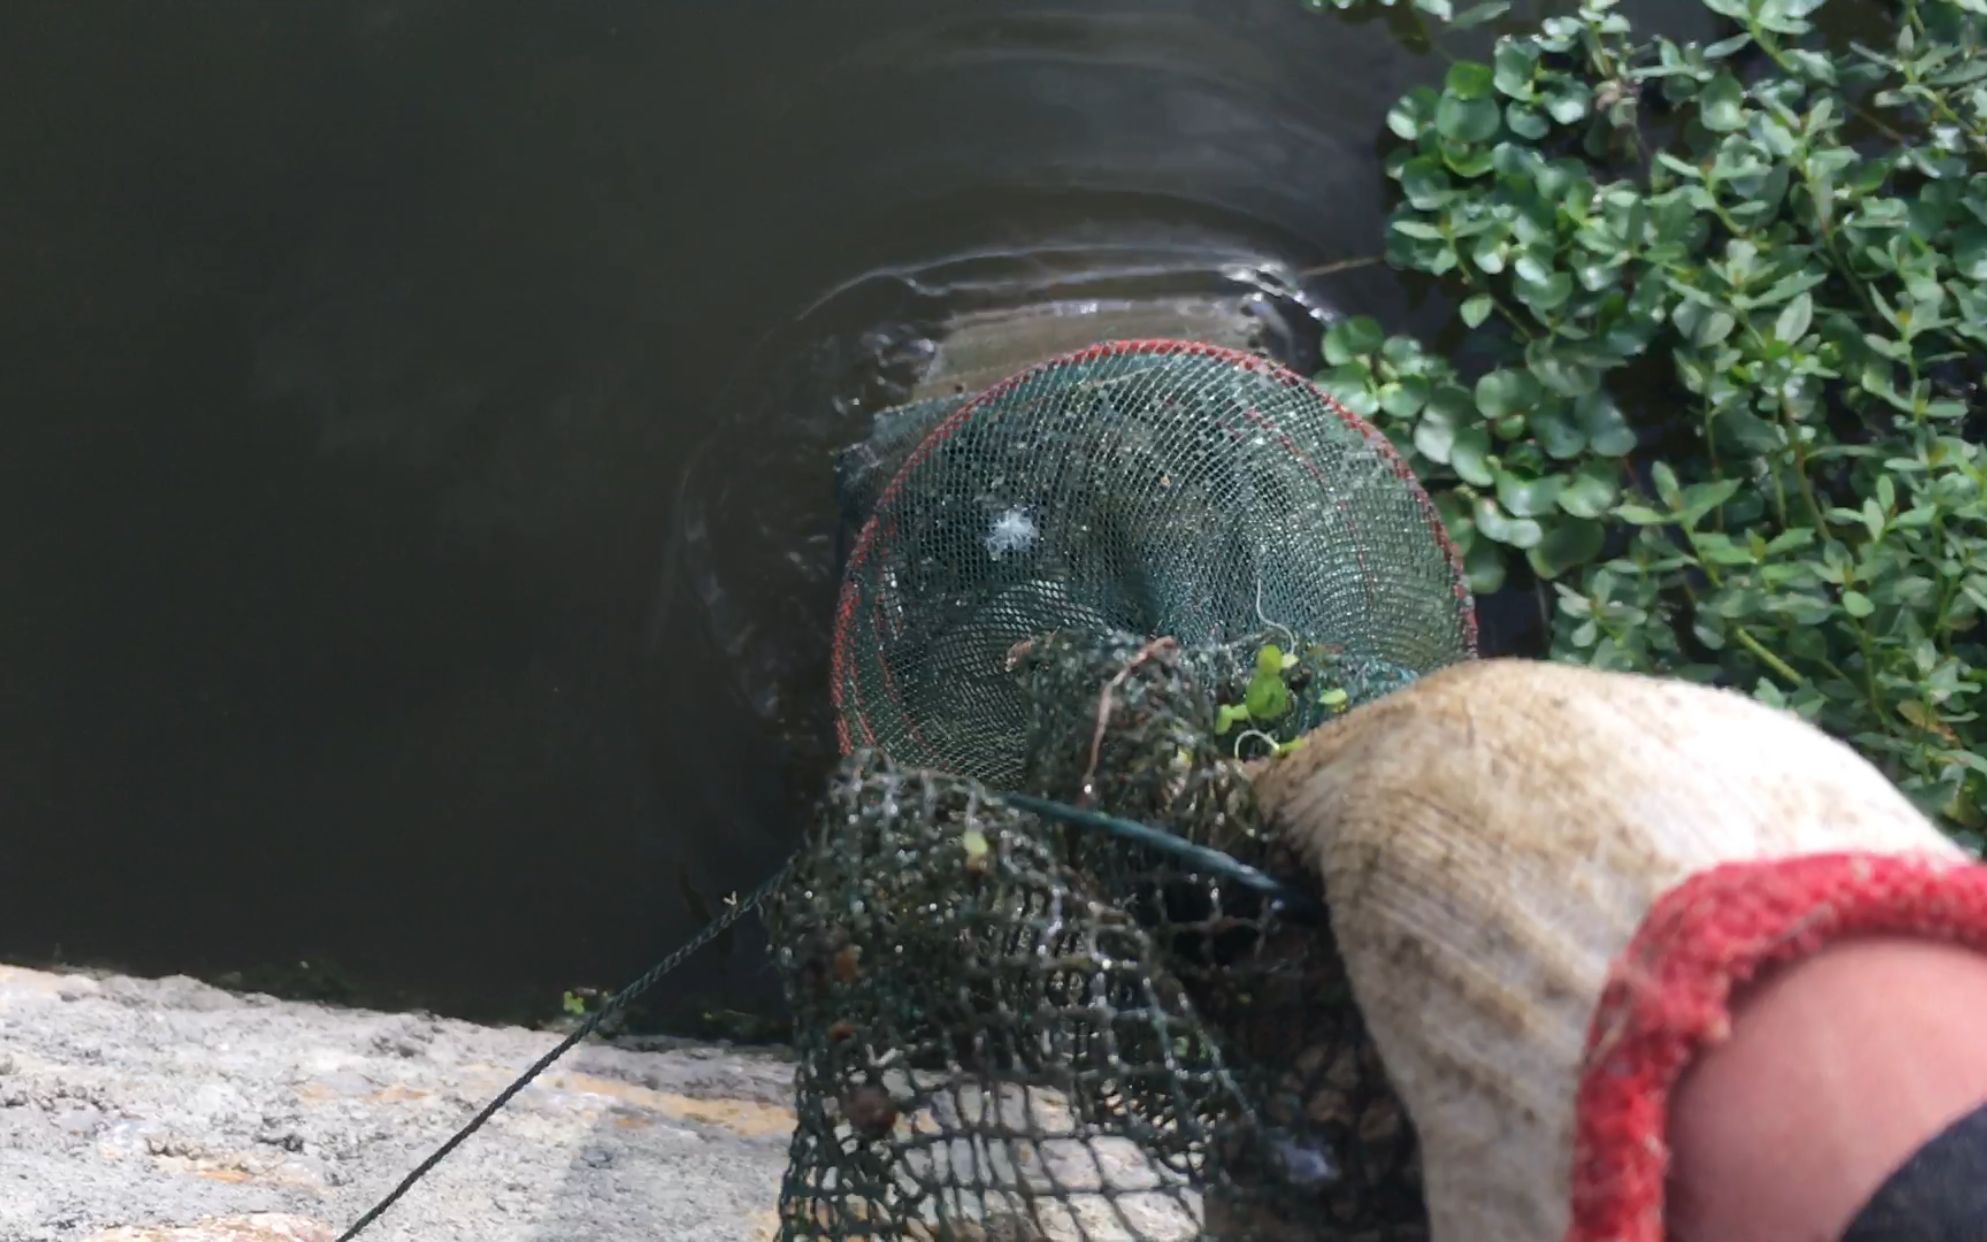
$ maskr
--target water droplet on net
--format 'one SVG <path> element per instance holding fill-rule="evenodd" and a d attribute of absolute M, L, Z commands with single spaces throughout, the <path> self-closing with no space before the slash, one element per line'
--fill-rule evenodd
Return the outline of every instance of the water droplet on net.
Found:
<path fill-rule="evenodd" d="M 1338 1179 L 1340 1172 L 1324 1139 L 1280 1135 L 1272 1137 L 1271 1145 L 1279 1163 L 1281 1175 L 1290 1185 L 1302 1189 L 1313 1189 Z"/>

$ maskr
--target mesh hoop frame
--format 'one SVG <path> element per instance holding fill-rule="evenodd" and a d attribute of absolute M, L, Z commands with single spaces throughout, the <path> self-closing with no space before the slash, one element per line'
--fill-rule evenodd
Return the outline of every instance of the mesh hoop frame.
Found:
<path fill-rule="evenodd" d="M 1100 629 L 1215 643 L 1272 627 L 1414 675 L 1477 654 L 1476 619 L 1461 560 L 1436 508 L 1387 437 L 1298 374 L 1253 354 L 1187 340 L 1110 341 L 1035 364 L 963 403 L 925 434 L 881 491 L 849 554 L 835 618 L 831 670 L 838 742 L 844 754 L 878 748 L 898 761 L 1007 785 L 1019 774 L 1025 709 L 1007 666 L 1014 645 L 1059 629 Z"/>

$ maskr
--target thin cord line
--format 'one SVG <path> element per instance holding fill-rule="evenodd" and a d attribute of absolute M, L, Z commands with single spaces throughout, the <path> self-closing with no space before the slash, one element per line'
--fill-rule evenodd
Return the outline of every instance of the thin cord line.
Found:
<path fill-rule="evenodd" d="M 691 939 L 603 1003 L 600 1008 L 549 1052 L 541 1057 L 401 1180 L 392 1190 L 341 1234 L 336 1242 L 350 1242 L 386 1212 L 436 1166 L 479 1129 L 541 1073 L 597 1029 L 602 1023 L 651 988 L 663 977 L 759 905 L 789 876 L 796 860 L 791 859 L 772 876 L 705 927 Z"/>

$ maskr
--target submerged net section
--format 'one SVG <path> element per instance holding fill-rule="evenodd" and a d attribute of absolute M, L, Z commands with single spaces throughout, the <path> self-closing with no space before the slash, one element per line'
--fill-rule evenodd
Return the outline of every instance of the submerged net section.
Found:
<path fill-rule="evenodd" d="M 837 630 L 836 687 L 847 757 L 789 881 L 769 909 L 799 1053 L 796 1130 L 780 1213 L 784 1238 L 1424 1238 L 1414 1140 L 1361 1023 L 1311 880 L 1260 820 L 1244 761 L 1299 744 L 1312 727 L 1473 651 L 1470 607 L 1432 509 L 1381 438 L 1296 378 L 1254 358 L 1165 343 L 1104 347 L 1043 366 L 952 409 L 902 457 L 851 554 Z M 1181 845 L 1220 850 L 1229 868 L 1212 868 Z M 1163 828 L 1155 840 L 1125 834 L 1127 824 Z"/>

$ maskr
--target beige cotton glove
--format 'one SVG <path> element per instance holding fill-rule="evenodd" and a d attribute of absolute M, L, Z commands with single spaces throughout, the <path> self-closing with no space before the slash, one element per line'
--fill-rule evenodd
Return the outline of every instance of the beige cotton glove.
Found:
<path fill-rule="evenodd" d="M 1987 944 L 1987 888 L 1974 868 L 1870 764 L 1800 720 L 1737 695 L 1673 682 L 1529 662 L 1489 661 L 1450 667 L 1320 730 L 1256 776 L 1263 807 L 1321 870 L 1336 936 L 1377 1048 L 1420 1136 L 1427 1201 L 1435 1242 L 1538 1242 L 1556 1238 L 1661 1240 L 1666 1092 L 1694 1051 L 1725 1033 L 1725 999 L 1732 984 L 1842 934 L 1906 930 Z"/>

